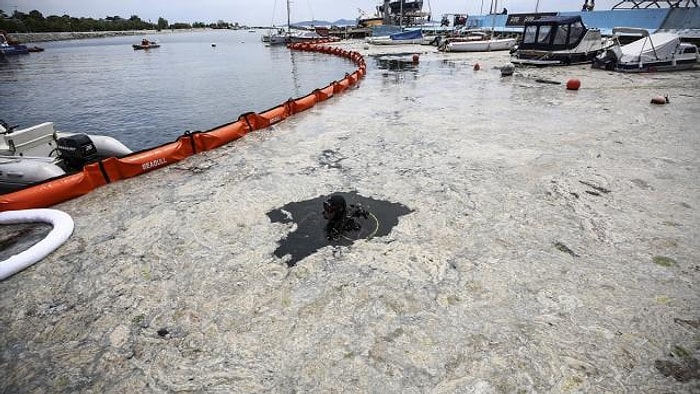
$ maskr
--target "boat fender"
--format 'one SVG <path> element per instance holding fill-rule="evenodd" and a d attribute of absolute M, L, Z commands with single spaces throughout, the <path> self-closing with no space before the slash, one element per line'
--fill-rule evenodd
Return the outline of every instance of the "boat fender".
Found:
<path fill-rule="evenodd" d="M 70 237 L 74 229 L 74 222 L 70 215 L 62 211 L 51 209 L 28 209 L 24 210 L 7 211 L 0 213 L 0 224 L 16 224 L 42 222 L 51 224 L 53 228 L 45 238 L 28 249 L 16 255 L 12 256 L 8 259 L 0 262 L 0 280 L 3 280 L 43 259 L 60 246 Z"/>
<path fill-rule="evenodd" d="M 567 81 L 566 88 L 568 90 L 577 90 L 580 88 L 581 84 L 580 80 L 576 78 L 572 78 Z"/>
<path fill-rule="evenodd" d="M 670 103 L 670 101 L 667 95 L 665 96 L 661 96 L 660 95 L 652 97 L 651 102 L 653 104 L 665 104 Z"/>

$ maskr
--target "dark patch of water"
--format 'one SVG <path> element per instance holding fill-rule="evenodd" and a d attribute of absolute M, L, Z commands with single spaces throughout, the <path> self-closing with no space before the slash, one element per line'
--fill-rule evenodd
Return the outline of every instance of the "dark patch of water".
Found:
<path fill-rule="evenodd" d="M 345 231 L 338 237 L 330 240 L 326 229 L 327 221 L 323 215 L 323 203 L 330 197 L 322 195 L 310 200 L 289 203 L 280 208 L 271 211 L 266 214 L 273 223 L 295 223 L 297 228 L 280 241 L 278 248 L 273 252 L 277 257 L 284 258 L 290 256 L 286 263 L 290 268 L 298 262 L 326 246 L 348 246 L 358 239 L 367 239 L 388 235 L 393 227 L 397 225 L 399 217 L 411 213 L 411 209 L 402 204 L 385 201 L 362 196 L 354 192 L 333 193 L 341 195 L 350 207 L 361 207 L 368 212 L 367 217 L 356 217 L 352 219 L 360 226 L 356 230 Z"/>
<path fill-rule="evenodd" d="M 30 224 L 0 225 L 0 261 L 3 261 L 26 250 L 46 237 L 53 227 L 47 224 L 35 223 Z"/>

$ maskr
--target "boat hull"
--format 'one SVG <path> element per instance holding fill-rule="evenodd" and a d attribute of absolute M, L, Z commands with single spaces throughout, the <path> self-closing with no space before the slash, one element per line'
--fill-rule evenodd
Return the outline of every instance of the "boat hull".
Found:
<path fill-rule="evenodd" d="M 0 50 L 0 55 L 7 56 L 13 56 L 20 55 L 29 54 L 29 49 L 24 45 L 13 45 L 9 46 L 3 46 Z"/>
<path fill-rule="evenodd" d="M 161 46 L 158 44 L 153 44 L 145 45 L 137 44 L 133 44 L 132 46 L 134 50 L 146 50 L 151 49 L 158 48 Z"/>
<path fill-rule="evenodd" d="M 511 62 L 516 65 L 525 66 L 563 66 L 585 64 L 590 64 L 601 51 L 589 52 L 560 52 L 538 51 L 519 51 L 511 58 Z"/>
<path fill-rule="evenodd" d="M 375 45 L 391 45 L 414 44 L 424 44 L 424 39 L 397 40 L 393 40 L 388 37 L 373 37 L 367 39 L 367 43 Z"/>
<path fill-rule="evenodd" d="M 502 51 L 511 50 L 516 44 L 516 39 L 512 38 L 507 39 L 500 39 L 477 41 L 456 41 L 447 43 L 445 47 L 445 52 L 479 52 Z"/>

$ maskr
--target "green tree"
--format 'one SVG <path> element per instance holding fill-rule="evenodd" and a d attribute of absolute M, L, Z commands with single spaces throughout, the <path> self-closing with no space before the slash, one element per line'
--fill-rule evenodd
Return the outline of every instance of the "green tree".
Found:
<path fill-rule="evenodd" d="M 29 12 L 28 17 L 31 18 L 39 20 L 43 20 L 44 18 L 42 14 L 42 13 L 37 10 L 33 10 Z"/>
<path fill-rule="evenodd" d="M 157 29 L 160 30 L 167 28 L 169 24 L 167 20 L 159 16 L 157 24 Z"/>

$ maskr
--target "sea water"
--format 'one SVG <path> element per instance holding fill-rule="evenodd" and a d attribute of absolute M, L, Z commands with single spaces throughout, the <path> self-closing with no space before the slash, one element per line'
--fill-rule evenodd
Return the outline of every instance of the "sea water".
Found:
<path fill-rule="evenodd" d="M 215 31 L 157 34 L 146 38 L 160 42 L 162 47 L 148 50 L 133 50 L 132 44 L 140 43 L 142 36 L 128 36 L 43 43 L 37 44 L 45 48 L 45 52 L 0 59 L 0 118 L 10 124 L 26 127 L 43 122 L 54 122 L 57 129 L 63 131 L 110 135 L 136 151 L 173 141 L 186 131 L 205 130 L 236 120 L 240 114 L 251 111 L 260 112 L 278 105 L 290 98 L 300 97 L 343 77 L 356 68 L 348 59 L 316 53 L 292 51 L 283 46 L 267 46 L 261 42 L 262 29 L 256 32 L 223 30 Z"/>

